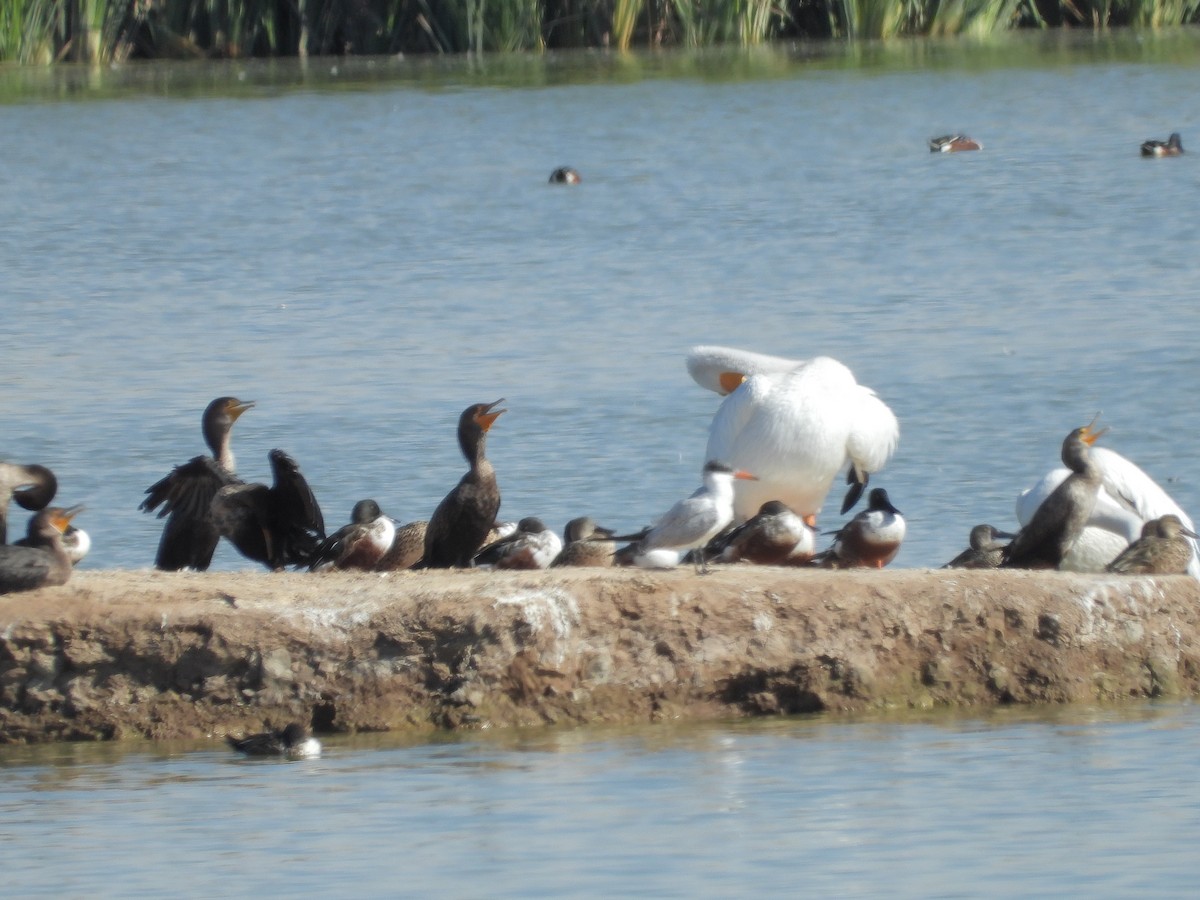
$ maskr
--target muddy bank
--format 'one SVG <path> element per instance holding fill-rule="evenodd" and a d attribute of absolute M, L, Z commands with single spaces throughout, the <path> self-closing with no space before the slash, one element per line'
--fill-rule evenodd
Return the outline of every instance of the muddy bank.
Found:
<path fill-rule="evenodd" d="M 1021 572 L 925 571 L 833 572 L 726 566 L 703 578 L 686 571 L 576 570 L 541 573 L 233 574 L 80 571 L 67 586 L 0 598 L 0 741 L 202 737 L 302 720 L 320 731 L 420 730 L 665 719 L 1008 703 L 1106 701 L 1200 692 L 1200 583 L 1186 577 L 1123 577 Z"/>

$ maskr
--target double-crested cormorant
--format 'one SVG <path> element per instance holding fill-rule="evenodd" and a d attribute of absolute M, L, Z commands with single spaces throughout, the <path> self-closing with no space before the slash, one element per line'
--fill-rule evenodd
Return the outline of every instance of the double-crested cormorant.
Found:
<path fill-rule="evenodd" d="M 72 563 L 63 544 L 62 536 L 70 524 L 72 518 L 83 510 L 82 505 L 69 508 L 47 507 L 35 514 L 30 521 L 27 535 L 22 545 L 0 546 L 0 594 L 36 589 L 40 587 L 66 584 L 72 572 Z"/>
<path fill-rule="evenodd" d="M 212 516 L 220 534 L 228 539 L 245 557 L 262 563 L 272 570 L 280 570 L 289 565 L 309 565 L 317 548 L 325 538 L 323 517 L 317 501 L 294 459 L 282 450 L 273 449 L 268 454 L 273 474 L 273 486 L 257 483 L 233 483 L 221 488 L 211 502 Z"/>
<path fill-rule="evenodd" d="M 753 472 L 758 480 L 736 484 L 734 511 L 737 522 L 750 518 L 768 501 L 780 500 L 812 526 L 840 470 L 849 463 L 847 479 L 850 486 L 842 507 L 843 514 L 857 502 L 870 474 L 880 470 L 894 451 L 899 437 L 899 425 L 893 413 L 870 389 L 857 383 L 850 369 L 828 356 L 799 361 L 717 346 L 694 347 L 686 357 L 690 375 L 701 386 L 726 396 L 711 422 L 706 458 L 723 460 L 735 468 Z"/>
<path fill-rule="evenodd" d="M 563 547 L 562 540 L 537 517 L 524 517 L 518 523 L 516 531 L 505 537 L 484 546 L 474 557 L 475 566 L 492 566 L 498 569 L 546 569 L 557 558 Z"/>
<path fill-rule="evenodd" d="M 321 752 L 320 743 L 301 724 L 293 722 L 281 730 L 255 734 L 239 739 L 227 735 L 226 740 L 233 749 L 250 756 L 282 756 L 293 759 L 312 758 L 319 757 Z"/>
<path fill-rule="evenodd" d="M 212 502 L 222 487 L 238 483 L 230 438 L 232 426 L 244 412 L 254 406 L 254 401 L 242 401 L 233 397 L 220 397 L 210 402 L 202 417 L 202 432 L 213 456 L 196 456 L 147 489 L 147 496 L 140 505 L 141 510 L 152 511 L 159 507 L 158 518 L 168 517 L 160 542 L 155 563 L 157 568 L 167 570 L 191 569 L 202 571 L 209 567 L 220 536 L 212 511 Z"/>
<path fill-rule="evenodd" d="M 42 510 L 52 500 L 57 490 L 57 481 L 52 471 L 44 466 L 35 464 L 25 465 L 0 461 L 0 545 L 7 543 L 7 514 L 10 501 L 15 499 L 22 508 L 31 511 Z"/>
<path fill-rule="evenodd" d="M 315 571 L 328 568 L 374 570 L 391 547 L 396 534 L 396 523 L 383 513 L 377 502 L 370 498 L 357 502 L 352 511 L 351 522 L 327 538 L 315 552 L 310 570 Z"/>
<path fill-rule="evenodd" d="M 614 554 L 617 549 L 616 542 L 612 540 L 615 531 L 597 525 L 589 516 L 575 518 L 568 522 L 564 530 L 564 545 L 562 550 L 552 563 L 552 567 L 610 567 L 614 565 Z"/>
<path fill-rule="evenodd" d="M 1064 440 L 1061 451 L 1062 461 L 1071 472 L 1038 507 L 1032 517 L 1005 549 L 1001 566 L 1013 568 L 1057 568 L 1082 532 L 1094 509 L 1103 479 L 1101 471 L 1090 457 L 1089 448 L 1107 429 L 1094 430 L 1094 422 L 1072 430 Z"/>
<path fill-rule="evenodd" d="M 988 524 L 979 524 L 972 528 L 969 539 L 969 547 L 941 568 L 987 569 L 999 567 L 1004 548 L 1013 535 L 999 530 Z"/>
<path fill-rule="evenodd" d="M 1155 140 L 1147 140 L 1141 144 L 1141 155 L 1153 157 L 1178 156 L 1184 153 L 1179 133 L 1172 133 L 1166 142 Z"/>
<path fill-rule="evenodd" d="M 1124 574 L 1188 574 L 1188 568 L 1193 556 L 1193 547 L 1190 540 L 1198 536 L 1184 525 L 1177 515 L 1169 514 L 1145 523 L 1141 537 L 1131 545 L 1107 566 L 1107 571 Z"/>
<path fill-rule="evenodd" d="M 857 515 L 837 532 L 830 548 L 813 558 L 814 563 L 826 568 L 882 568 L 894 559 L 906 534 L 906 524 L 901 513 L 891 503 L 886 490 L 876 487 L 870 491 L 868 508 Z"/>
<path fill-rule="evenodd" d="M 764 503 L 757 514 L 734 528 L 718 535 L 709 545 L 706 551 L 709 557 L 719 562 L 730 563 L 741 561 L 764 565 L 807 565 L 815 554 L 815 533 L 797 514 L 780 501 L 770 501 Z"/>
<path fill-rule="evenodd" d="M 1144 523 L 1168 514 L 1176 515 L 1187 529 L 1194 530 L 1193 521 L 1172 497 L 1144 471 L 1130 460 L 1108 448 L 1093 445 L 1088 453 L 1091 464 L 1100 471 L 1102 482 L 1095 504 L 1083 530 L 1059 565 L 1060 569 L 1085 572 L 1102 572 L 1111 561 L 1141 536 Z M 1059 466 L 1046 473 L 1033 487 L 1021 493 L 1016 502 L 1017 519 L 1023 525 L 1029 524 L 1041 504 L 1071 473 L 1069 469 Z M 1194 555 L 1188 572 L 1200 580 L 1200 561 Z M 1193 541 L 1193 550 L 1200 549 L 1200 542 Z"/>
<path fill-rule="evenodd" d="M 963 134 L 954 134 L 932 138 L 929 143 L 931 152 L 938 153 L 944 153 L 981 150 L 983 147 L 982 143 Z"/>
<path fill-rule="evenodd" d="M 77 565 L 86 557 L 91 547 L 91 539 L 88 533 L 71 523 L 62 534 L 62 545 L 73 566 Z M 15 542 L 15 546 L 20 546 L 24 547 L 35 546 L 28 535 Z M 77 507 L 72 515 L 83 509 L 83 507 Z"/>
<path fill-rule="evenodd" d="M 634 558 L 635 564 L 643 567 L 662 568 L 671 560 L 670 554 L 655 551 L 673 551 L 681 556 L 689 550 L 704 548 L 710 540 L 733 520 L 734 480 L 753 480 L 755 476 L 746 472 L 736 470 L 722 462 L 711 460 L 703 467 L 703 485 L 689 497 L 678 502 L 660 518 L 658 522 L 638 538 Z M 697 571 L 707 571 L 707 557 L 701 551 L 696 558 Z"/>
<path fill-rule="evenodd" d="M 485 455 L 486 437 L 490 427 L 505 410 L 495 408 L 505 401 L 501 399 L 492 403 L 478 403 L 467 408 L 460 416 L 457 433 L 461 451 L 471 466 L 453 490 L 443 499 L 435 510 L 426 528 L 422 565 L 427 568 L 470 567 L 473 558 L 482 546 L 494 522 L 500 506 L 501 498 L 493 466 Z"/>

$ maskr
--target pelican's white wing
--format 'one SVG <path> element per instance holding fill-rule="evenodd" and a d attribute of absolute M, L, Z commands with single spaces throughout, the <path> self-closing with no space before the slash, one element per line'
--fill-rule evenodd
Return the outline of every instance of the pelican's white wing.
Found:
<path fill-rule="evenodd" d="M 726 373 L 736 373 L 746 377 L 763 374 L 776 374 L 788 371 L 801 364 L 803 360 L 795 360 L 726 347 L 707 345 L 692 347 L 687 356 L 687 367 L 690 375 L 701 387 L 722 395 L 730 393 L 721 383 L 721 376 Z"/>

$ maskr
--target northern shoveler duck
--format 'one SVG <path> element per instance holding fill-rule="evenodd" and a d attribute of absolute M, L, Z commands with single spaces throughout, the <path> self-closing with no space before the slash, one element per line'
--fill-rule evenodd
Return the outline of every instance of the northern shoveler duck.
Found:
<path fill-rule="evenodd" d="M 1004 547 L 1015 536 L 999 530 L 989 524 L 979 524 L 970 531 L 969 547 L 941 568 L 956 568 L 977 569 L 996 568 L 1000 565 Z"/>
<path fill-rule="evenodd" d="M 570 167 L 559 167 L 552 171 L 549 179 L 549 183 L 554 184 L 579 184 L 582 180 L 578 171 Z"/>
<path fill-rule="evenodd" d="M 227 742 L 235 750 L 249 756 L 281 756 L 293 759 L 312 758 L 320 756 L 321 746 L 317 739 L 311 736 L 305 727 L 294 721 L 281 730 L 255 734 L 239 739 L 226 735 Z"/>
<path fill-rule="evenodd" d="M 537 517 L 525 517 L 519 521 L 515 532 L 485 546 L 474 557 L 474 566 L 491 566 L 497 569 L 546 569 L 557 558 L 563 547 L 562 540 Z"/>
<path fill-rule="evenodd" d="M 955 134 L 932 138 L 929 143 L 931 152 L 939 152 L 943 153 L 981 150 L 983 147 L 982 143 L 963 134 Z"/>
<path fill-rule="evenodd" d="M 564 530 L 564 546 L 558 557 L 551 563 L 552 567 L 609 567 L 614 565 L 614 554 L 617 548 L 613 539 L 614 531 L 597 525 L 590 517 L 584 516 L 569 520 Z"/>
<path fill-rule="evenodd" d="M 906 534 L 906 523 L 900 511 L 893 506 L 886 491 L 876 487 L 869 494 L 868 507 L 838 531 L 830 548 L 813 558 L 813 563 L 826 568 L 882 568 L 894 559 Z"/>
<path fill-rule="evenodd" d="M 757 514 L 734 528 L 718 536 L 710 544 L 707 551 L 711 559 L 725 563 L 743 561 L 763 565 L 807 565 L 815 554 L 815 533 L 797 514 L 780 501 L 769 501 L 762 506 Z"/>
<path fill-rule="evenodd" d="M 1196 533 L 1185 527 L 1177 515 L 1168 514 L 1145 523 L 1141 537 L 1132 544 L 1106 567 L 1106 571 L 1124 574 L 1187 574 L 1189 565 L 1193 558 L 1193 548 L 1191 540 L 1197 538 Z"/>
<path fill-rule="evenodd" d="M 1172 133 L 1166 142 L 1154 140 L 1147 140 L 1141 144 L 1141 155 L 1152 157 L 1178 156 L 1184 154 L 1179 133 Z"/>
<path fill-rule="evenodd" d="M 354 505 L 351 516 L 351 522 L 330 536 L 318 547 L 310 564 L 310 571 L 329 569 L 359 569 L 367 571 L 374 570 L 391 548 L 396 534 L 396 523 L 383 513 L 377 502 L 372 499 L 364 499 Z"/>

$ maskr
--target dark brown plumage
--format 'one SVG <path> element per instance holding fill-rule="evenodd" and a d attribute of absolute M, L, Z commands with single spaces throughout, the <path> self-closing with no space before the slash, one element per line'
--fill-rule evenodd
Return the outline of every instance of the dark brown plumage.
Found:
<path fill-rule="evenodd" d="M 71 519 L 82 510 L 81 505 L 72 508 L 47 507 L 35 514 L 30 521 L 24 546 L 0 546 L 0 594 L 30 590 L 42 587 L 65 584 L 69 580 L 73 566 L 62 541 L 63 532 L 69 527 Z"/>
<path fill-rule="evenodd" d="M 1064 440 L 1060 458 L 1072 473 L 1043 501 L 1027 524 L 1004 550 L 1001 567 L 1034 569 L 1057 568 L 1081 533 L 1092 513 L 1102 481 L 1102 474 L 1090 459 L 1089 448 L 1107 429 L 1094 430 L 1094 421 L 1088 425 L 1072 430 Z"/>
<path fill-rule="evenodd" d="M 212 517 L 221 535 L 233 543 L 241 554 L 276 571 L 288 566 L 305 566 L 310 564 L 316 550 L 325 537 L 323 516 L 314 495 L 294 459 L 282 450 L 273 449 L 268 454 L 273 474 L 273 485 L 240 482 L 223 486 L 212 500 Z"/>
<path fill-rule="evenodd" d="M 987 569 L 999 567 L 1003 556 L 1003 551 L 1008 541 L 1012 539 L 1013 535 L 1000 531 L 989 524 L 979 524 L 972 529 L 969 540 L 969 547 L 941 568 Z"/>
<path fill-rule="evenodd" d="M 209 567 L 221 534 L 212 513 L 212 501 L 223 487 L 239 483 L 235 470 L 236 465 L 231 446 L 231 432 L 234 422 L 255 403 L 221 396 L 210 403 L 202 415 L 202 432 L 213 456 L 196 456 L 147 489 L 145 498 L 139 508 L 145 511 L 158 510 L 158 518 L 167 517 L 155 560 L 156 567 L 165 570 L 193 569 L 202 572 Z"/>
<path fill-rule="evenodd" d="M 1177 515 L 1169 514 L 1145 523 L 1140 538 L 1133 543 L 1106 567 L 1106 571 L 1123 574 L 1186 574 L 1193 555 L 1193 547 L 1190 539 L 1195 539 L 1197 535 L 1185 527 Z"/>
<path fill-rule="evenodd" d="M 460 416 L 457 433 L 461 450 L 470 467 L 452 491 L 438 504 L 426 528 L 423 557 L 420 566 L 427 568 L 470 567 L 473 557 L 482 546 L 499 510 L 501 497 L 493 466 L 486 458 L 486 436 L 495 420 L 507 410 L 494 408 L 503 403 L 502 399 L 491 403 L 478 403 L 467 408 Z"/>

